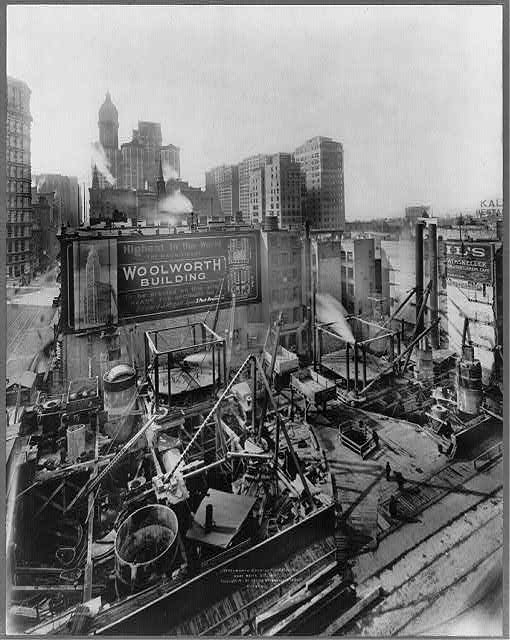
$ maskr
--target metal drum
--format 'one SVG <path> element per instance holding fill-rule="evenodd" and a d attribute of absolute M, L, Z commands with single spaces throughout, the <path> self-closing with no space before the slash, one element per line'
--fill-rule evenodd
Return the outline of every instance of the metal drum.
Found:
<path fill-rule="evenodd" d="M 462 359 L 458 364 L 457 369 L 457 407 L 459 411 L 471 415 L 479 415 L 482 403 L 483 396 L 482 385 L 482 371 L 480 361 L 476 360 L 471 361 Z"/>
<path fill-rule="evenodd" d="M 85 424 L 70 424 L 67 429 L 67 457 L 70 462 L 76 462 L 80 456 L 85 452 L 86 440 L 86 432 L 87 428 Z"/>
<path fill-rule="evenodd" d="M 129 364 L 120 364 L 115 366 L 103 375 L 104 409 L 108 415 L 108 420 L 104 428 L 106 434 L 119 443 L 126 442 L 131 436 L 139 413 L 136 406 L 137 390 L 135 370 Z"/>
<path fill-rule="evenodd" d="M 145 587 L 164 573 L 170 570 L 173 564 L 177 550 L 178 520 L 173 510 L 163 505 L 154 504 L 140 508 L 127 517 L 119 527 L 115 542 L 115 561 L 116 575 L 119 587 L 124 591 L 132 592 Z"/>

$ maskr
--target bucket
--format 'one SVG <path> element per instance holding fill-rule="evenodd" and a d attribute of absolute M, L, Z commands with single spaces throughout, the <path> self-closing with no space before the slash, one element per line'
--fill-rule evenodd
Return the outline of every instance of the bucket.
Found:
<path fill-rule="evenodd" d="M 163 574 L 171 569 L 175 558 L 177 547 L 178 519 L 172 509 L 162 505 L 154 504 L 140 508 L 127 517 L 119 527 L 115 542 L 115 567 L 118 584 L 122 591 L 132 592 L 146 586 Z"/>
<path fill-rule="evenodd" d="M 67 431 L 67 456 L 70 462 L 75 462 L 85 450 L 86 434 L 86 424 L 73 424 L 68 426 Z"/>

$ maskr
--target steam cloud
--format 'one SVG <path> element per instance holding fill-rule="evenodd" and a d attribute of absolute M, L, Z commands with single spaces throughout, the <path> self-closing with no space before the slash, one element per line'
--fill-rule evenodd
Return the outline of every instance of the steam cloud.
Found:
<path fill-rule="evenodd" d="M 170 180 L 174 180 L 178 178 L 179 177 L 177 172 L 174 167 L 168 164 L 163 164 L 162 167 L 164 180 L 167 182 Z"/>
<path fill-rule="evenodd" d="M 98 171 L 101 173 L 110 185 L 114 185 L 116 181 L 112 175 L 110 171 L 110 163 L 106 155 L 105 151 L 100 142 L 95 142 L 91 145 L 92 161 L 92 166 L 96 166 Z"/>
<path fill-rule="evenodd" d="M 350 344 L 354 344 L 355 340 L 353 334 L 349 325 L 345 318 L 346 312 L 343 306 L 339 301 L 329 294 L 316 293 L 316 315 L 318 323 L 328 323 L 333 322 L 334 324 L 329 327 L 332 331 L 336 333 L 343 339 Z"/>
<path fill-rule="evenodd" d="M 185 215 L 193 212 L 193 206 L 190 200 L 180 192 L 179 188 L 170 195 L 163 199 L 163 200 L 160 204 L 160 210 L 166 213 L 177 215 Z"/>

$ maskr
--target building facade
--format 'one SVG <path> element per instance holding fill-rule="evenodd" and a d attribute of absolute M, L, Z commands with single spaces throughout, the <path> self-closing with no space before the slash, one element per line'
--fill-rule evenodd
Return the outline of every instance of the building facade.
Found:
<path fill-rule="evenodd" d="M 375 238 L 352 238 L 350 239 L 342 239 L 340 258 L 341 264 L 342 302 L 348 311 L 357 315 L 373 315 L 373 299 L 376 293 L 375 260 Z"/>
<path fill-rule="evenodd" d="M 302 206 L 302 175 L 299 165 L 292 160 L 291 154 L 280 153 L 272 156 L 264 167 L 265 211 L 262 209 L 262 220 L 267 216 L 275 216 L 278 220 L 279 229 L 301 227 L 303 223 Z"/>
<path fill-rule="evenodd" d="M 247 221 L 251 219 L 250 204 L 250 181 L 251 173 L 264 167 L 264 166 L 271 156 L 264 154 L 259 154 L 244 159 L 238 164 L 239 182 L 239 209 L 242 213 L 243 220 Z"/>
<path fill-rule="evenodd" d="M 30 98 L 31 92 L 27 84 L 22 81 L 8 77 L 7 82 L 6 160 L 6 169 L 7 177 L 6 181 L 7 227 L 7 276 L 29 280 L 32 276 L 34 268 L 32 262 L 32 223 L 31 190 L 31 128 L 32 118 L 30 112 Z"/>
<path fill-rule="evenodd" d="M 266 197 L 265 188 L 265 168 L 261 167 L 250 172 L 249 177 L 249 222 L 252 224 L 256 224 L 263 223 L 265 216 Z"/>
<path fill-rule="evenodd" d="M 32 238 L 32 251 L 34 266 L 34 270 L 44 270 L 50 267 L 56 260 L 59 250 L 59 244 L 57 235 L 62 225 L 61 210 L 60 203 L 55 201 L 55 192 L 44 192 L 36 188 L 32 188 L 32 211 L 33 215 Z"/>
<path fill-rule="evenodd" d="M 79 185 L 76 177 L 45 173 L 32 176 L 32 182 L 36 184 L 37 188 L 37 192 L 48 193 L 53 193 L 53 199 L 54 205 L 59 211 L 61 223 L 67 226 L 75 227 L 79 225 L 82 220 L 82 208 Z"/>
<path fill-rule="evenodd" d="M 227 217 L 234 217 L 239 210 L 239 174 L 237 165 L 223 165 L 207 171 L 205 175 L 206 189 L 215 194 L 219 201 L 221 206 L 222 214 Z"/>
<path fill-rule="evenodd" d="M 322 229 L 334 229 L 343 230 L 345 225 L 344 171 L 343 162 L 343 149 L 342 144 L 329 138 L 318 136 L 307 141 L 295 150 L 294 158 L 301 168 L 305 176 L 305 198 L 304 215 L 310 222 L 313 228 Z"/>

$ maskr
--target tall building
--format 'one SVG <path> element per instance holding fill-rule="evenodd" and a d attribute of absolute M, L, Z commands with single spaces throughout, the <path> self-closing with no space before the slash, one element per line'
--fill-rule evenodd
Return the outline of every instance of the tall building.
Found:
<path fill-rule="evenodd" d="M 278 218 L 278 224 L 281 229 L 291 227 L 300 227 L 303 221 L 302 210 L 302 175 L 299 165 L 292 160 L 291 154 L 285 153 L 279 153 L 272 156 L 264 168 L 265 206 L 262 216 L 274 216 Z"/>
<path fill-rule="evenodd" d="M 223 165 L 207 171 L 205 175 L 206 181 L 206 189 L 216 194 L 220 202 L 222 213 L 225 216 L 229 216 L 234 217 L 239 209 L 239 174 L 237 165 Z"/>
<path fill-rule="evenodd" d="M 34 269 L 41 270 L 45 270 L 53 264 L 57 257 L 59 250 L 59 244 L 57 235 L 61 228 L 62 224 L 60 201 L 55 200 L 55 193 L 52 191 L 45 191 L 34 186 L 32 189 L 32 215 L 33 219 L 32 234 L 32 253 Z"/>
<path fill-rule="evenodd" d="M 375 263 L 375 238 L 354 238 L 341 240 L 341 272 L 342 302 L 347 310 L 355 314 L 371 314 L 373 307 L 372 299 L 376 292 Z"/>
<path fill-rule="evenodd" d="M 7 89 L 6 156 L 6 168 L 7 178 L 6 182 L 7 226 L 7 276 L 12 277 L 30 279 L 33 273 L 33 267 L 31 258 L 32 228 L 31 185 L 31 131 L 30 98 L 31 92 L 27 84 L 22 81 L 8 77 Z"/>
<path fill-rule="evenodd" d="M 251 224 L 263 223 L 265 216 L 266 198 L 265 189 L 265 167 L 262 167 L 249 172 L 249 217 L 248 219 Z"/>
<path fill-rule="evenodd" d="M 76 227 L 80 225 L 82 206 L 80 200 L 80 192 L 77 178 L 72 176 L 66 176 L 58 174 L 34 174 L 31 181 L 37 185 L 37 192 L 49 193 L 53 193 L 54 206 L 59 210 L 61 224 L 68 225 L 72 227 Z"/>
<path fill-rule="evenodd" d="M 109 170 L 113 178 L 118 181 L 120 174 L 120 153 L 118 147 L 118 130 L 119 126 L 117 109 L 113 103 L 109 92 L 107 91 L 105 99 L 99 110 L 98 118 L 99 136 L 99 141 L 104 150 L 107 159 L 109 164 Z M 100 174 L 99 178 L 101 188 L 105 188 L 109 184 L 103 175 Z"/>
<path fill-rule="evenodd" d="M 326 137 L 319 136 L 309 140 L 295 150 L 294 159 L 300 166 L 305 175 L 305 184 L 306 194 L 304 214 L 314 228 L 343 230 L 345 225 L 345 208 L 343 162 L 343 149 L 342 144 Z"/>
<path fill-rule="evenodd" d="M 168 144 L 160 147 L 160 157 L 163 169 L 163 172 L 166 180 L 173 179 L 180 179 L 180 149 L 174 145 Z"/>
<path fill-rule="evenodd" d="M 159 160 L 159 153 L 162 143 L 162 135 L 160 123 L 143 121 L 139 121 L 138 125 L 138 129 L 133 132 L 133 139 L 141 143 L 144 149 L 144 189 L 153 189 L 157 180 Z"/>
<path fill-rule="evenodd" d="M 160 160 L 163 166 L 164 174 L 168 179 L 180 177 L 180 149 L 172 144 L 162 145 L 161 123 L 139 121 L 137 129 L 133 130 L 132 140 L 122 144 L 119 150 L 118 131 L 119 124 L 117 107 L 113 104 L 109 91 L 105 99 L 99 110 L 99 141 L 106 157 L 105 162 L 115 182 L 111 184 L 101 173 L 101 166 L 98 166 L 99 172 L 98 177 L 100 189 L 131 189 L 155 191 Z M 94 161 L 92 168 L 100 163 Z"/>
<path fill-rule="evenodd" d="M 251 216 L 250 211 L 250 174 L 254 171 L 264 167 L 264 166 L 271 156 L 264 154 L 260 154 L 246 158 L 240 162 L 238 166 L 239 178 L 239 210 L 242 212 L 243 220 L 246 221 L 250 220 Z"/>
<path fill-rule="evenodd" d="M 144 148 L 141 142 L 137 140 L 132 141 L 121 145 L 121 166 L 120 187 L 126 189 L 135 189 L 140 190 L 144 189 L 145 184 L 144 167 Z"/>

